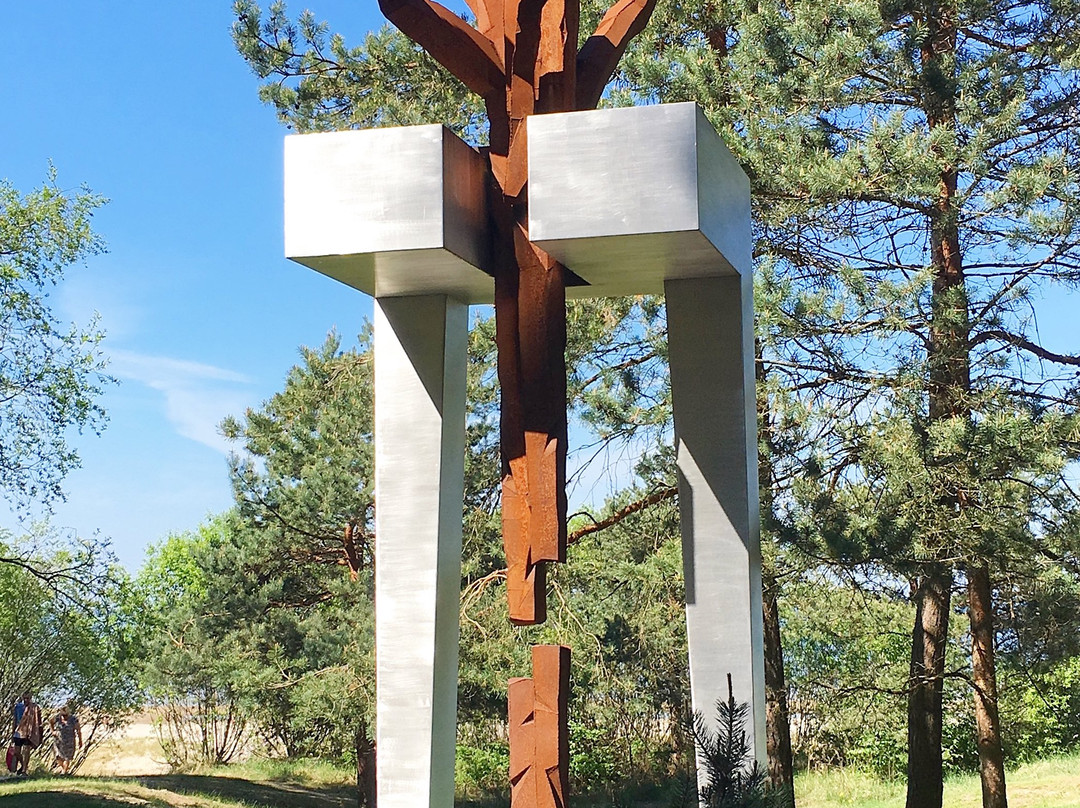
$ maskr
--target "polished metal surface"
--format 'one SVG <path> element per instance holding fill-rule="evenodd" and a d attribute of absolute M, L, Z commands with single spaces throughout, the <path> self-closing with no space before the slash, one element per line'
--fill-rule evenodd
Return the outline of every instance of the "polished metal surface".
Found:
<path fill-rule="evenodd" d="M 756 757 L 763 765 L 766 760 L 764 662 L 753 335 L 752 275 L 672 280 L 665 282 L 669 343 L 669 356 L 678 470 L 692 704 L 714 726 L 717 700 L 728 698 L 726 676 L 731 673 L 736 701 L 749 703 L 751 739 Z"/>
<path fill-rule="evenodd" d="M 483 191 L 486 166 L 479 155 L 442 126 L 291 136 L 286 143 L 286 253 L 291 258 L 375 296 L 376 595 L 378 794 L 380 808 L 451 808 L 453 801 L 468 302 L 490 302 L 493 289 L 484 245 L 489 241 Z M 764 761 L 764 669 L 758 522 L 749 187 L 745 176 L 695 104 L 532 116 L 529 120 L 530 236 L 591 285 L 568 288 L 568 297 L 666 293 L 679 482 L 693 706 L 711 720 L 731 673 L 737 700 L 750 702 L 754 751 Z"/>
<path fill-rule="evenodd" d="M 589 297 L 662 292 L 664 280 L 751 272 L 751 236 L 748 179 L 695 103 L 676 104 L 531 116 L 528 120 L 529 186 L 529 232 L 532 239 L 591 285 L 567 288 L 568 297 Z"/>
<path fill-rule="evenodd" d="M 443 295 L 412 297 L 377 298 L 375 302 L 375 436 L 376 566 L 377 786 L 379 808 L 453 808 L 459 603 L 464 461 L 467 307 Z"/>
<path fill-rule="evenodd" d="M 442 125 L 432 125 L 288 136 L 285 141 L 285 256 L 360 290 L 379 297 L 440 293 L 468 302 L 491 302 L 494 282 L 480 267 L 487 266 L 487 217 L 483 182 L 487 170 L 484 158 Z"/>

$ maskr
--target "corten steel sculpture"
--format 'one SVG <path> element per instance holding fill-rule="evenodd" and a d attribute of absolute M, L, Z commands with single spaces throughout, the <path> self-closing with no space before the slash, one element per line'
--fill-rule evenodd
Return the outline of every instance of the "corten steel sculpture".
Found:
<path fill-rule="evenodd" d="M 384 15 L 485 101 L 490 126 L 488 156 L 495 185 L 490 194 L 499 380 L 501 388 L 502 513 L 510 620 L 521 626 L 545 621 L 545 563 L 566 561 L 566 449 L 567 435 L 565 345 L 566 340 L 565 285 L 570 275 L 565 267 L 530 241 L 528 229 L 526 117 L 535 114 L 595 108 L 629 41 L 646 26 L 656 0 L 620 0 L 604 17 L 597 30 L 578 51 L 579 9 L 578 0 L 466 0 L 478 21 L 476 29 L 434 0 L 379 0 Z"/>
<path fill-rule="evenodd" d="M 567 804 L 569 748 L 568 728 L 565 719 L 569 695 L 570 663 L 570 649 L 565 646 L 533 646 L 532 651 L 533 678 L 511 678 L 508 695 L 508 720 L 510 736 L 510 773 L 513 808 L 565 808 Z"/>

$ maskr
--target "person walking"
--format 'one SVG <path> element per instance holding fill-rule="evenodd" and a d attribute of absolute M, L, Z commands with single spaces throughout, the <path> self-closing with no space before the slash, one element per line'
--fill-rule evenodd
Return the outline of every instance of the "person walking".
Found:
<path fill-rule="evenodd" d="M 69 704 L 64 704 L 57 715 L 51 720 L 55 739 L 56 755 L 54 766 L 58 768 L 63 775 L 70 774 L 72 761 L 78 749 L 82 748 L 83 742 L 80 723 L 77 716 L 72 712 Z"/>
<path fill-rule="evenodd" d="M 27 690 L 15 705 L 14 712 L 15 727 L 14 734 L 14 745 L 16 749 L 17 765 L 16 776 L 27 776 L 31 752 L 41 743 L 43 730 L 40 706 L 33 702 L 31 693 Z"/>

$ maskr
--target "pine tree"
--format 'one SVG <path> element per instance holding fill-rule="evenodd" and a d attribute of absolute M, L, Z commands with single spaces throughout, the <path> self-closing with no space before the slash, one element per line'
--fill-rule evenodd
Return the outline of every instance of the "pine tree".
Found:
<path fill-rule="evenodd" d="M 830 553 L 837 563 L 876 563 L 885 574 L 910 579 L 917 617 L 911 634 L 909 806 L 940 806 L 943 659 L 954 589 L 967 584 L 986 806 L 1004 806 L 1000 744 L 995 741 L 992 633 L 993 581 L 1018 557 L 1038 551 L 1056 531 L 1030 528 L 1069 511 L 1062 468 L 1075 444 L 1078 357 L 1039 342 L 1033 310 L 1039 294 L 1080 284 L 1080 232 L 1077 227 L 1080 6 L 1073 0 L 1022 3 L 841 0 L 736 0 L 688 5 L 671 1 L 659 5 L 647 33 L 633 45 L 606 103 L 696 100 L 703 105 L 751 177 L 755 206 L 762 410 L 774 419 L 777 451 L 771 452 L 776 536 L 815 538 L 812 556 Z M 239 47 L 260 76 L 275 78 L 262 92 L 289 124 L 303 130 L 426 120 L 447 121 L 476 140 L 475 100 L 427 69 L 424 56 L 384 31 L 353 51 L 305 16 L 297 29 L 278 4 L 264 20 L 253 3 L 241 2 L 235 30 Z M 436 96 L 429 110 L 393 88 L 421 87 Z M 827 512 L 830 518 L 803 531 L 798 527 Z"/>
<path fill-rule="evenodd" d="M 701 769 L 707 782 L 700 789 L 700 804 L 708 808 L 782 808 L 791 804 L 783 791 L 770 791 L 768 775 L 753 757 L 750 742 L 745 728 L 749 712 L 747 703 L 736 703 L 729 674 L 728 676 L 729 699 L 716 702 L 717 719 L 715 732 L 711 730 L 703 715 L 695 712 L 692 729 Z"/>
<path fill-rule="evenodd" d="M 751 174 L 759 232 L 759 270 L 772 286 L 789 288 L 778 309 L 768 309 L 763 361 L 799 389 L 819 389 L 838 426 L 821 476 L 830 491 L 864 474 L 873 442 L 862 427 L 896 433 L 905 422 L 917 449 L 880 479 L 887 486 L 927 490 L 906 546 L 878 542 L 874 552 L 894 570 L 911 577 L 918 618 L 913 628 L 910 691 L 909 807 L 941 805 L 942 660 L 956 578 L 967 582 L 985 805 L 1005 805 L 992 652 L 992 574 L 1011 553 L 1031 552 L 1039 536 L 998 530 L 970 511 L 1000 513 L 1007 467 L 1016 478 L 1040 477 L 1043 491 L 1061 490 L 1060 459 L 1068 453 L 1067 427 L 1043 444 L 1045 433 L 1076 415 L 1076 375 L 1058 370 L 1080 366 L 1080 357 L 1039 344 L 1032 312 L 1037 293 L 1080 281 L 1080 234 L 1076 223 L 1079 5 L 1072 2 L 850 2 L 706 3 L 693 14 L 674 3 L 659 8 L 653 29 L 625 63 L 623 92 L 629 99 L 696 100 L 703 103 Z M 1028 432 L 985 429 L 1000 413 L 1016 413 Z M 1043 445 L 1049 454 L 1032 464 L 1021 449 L 1028 440 Z M 1055 496 L 1048 494 L 1027 502 L 1029 518 Z"/>

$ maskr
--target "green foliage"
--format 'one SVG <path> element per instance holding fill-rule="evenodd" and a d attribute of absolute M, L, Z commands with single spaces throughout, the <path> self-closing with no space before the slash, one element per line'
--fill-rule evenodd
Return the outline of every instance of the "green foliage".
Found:
<path fill-rule="evenodd" d="M 728 680 L 729 697 L 726 701 L 718 700 L 716 707 L 716 721 L 711 725 L 699 711 L 694 714 L 692 732 L 706 783 L 700 788 L 700 804 L 708 808 L 790 808 L 787 794 L 770 789 L 766 773 L 754 758 L 746 730 L 749 713 L 748 704 L 736 702 L 732 689 L 730 674 Z"/>
<path fill-rule="evenodd" d="M 294 22 L 288 17 L 285 2 L 275 0 L 265 14 L 253 0 L 238 0 L 234 5 L 233 37 L 238 50 L 260 79 L 270 79 L 260 87 L 260 99 L 274 106 L 284 124 L 301 132 L 445 122 L 461 134 L 475 133 L 482 107 L 456 80 L 450 78 L 429 55 L 390 27 L 365 35 L 362 45 L 349 48 L 341 35 L 328 35 L 329 26 L 305 9 Z"/>
<path fill-rule="evenodd" d="M 140 706 L 140 694 L 135 681 L 138 646 L 135 615 L 137 610 L 128 579 L 104 548 L 41 526 L 28 536 L 14 538 L 0 530 L 0 659 L 0 697 L 5 711 L 25 689 L 33 693 L 47 723 L 63 703 L 69 703 L 82 724 L 84 745 L 72 762 L 75 769 Z M 52 745 L 47 734 L 41 755 L 44 759 Z"/>
<path fill-rule="evenodd" d="M 146 606 L 142 634 L 145 646 L 140 680 L 160 714 L 158 731 L 165 757 L 173 767 L 181 770 L 230 760 L 245 741 L 250 709 L 243 699 L 237 665 L 239 661 L 236 645 L 214 625 L 214 613 L 222 620 L 211 591 L 211 576 L 204 565 L 213 547 L 222 545 L 233 521 L 225 514 L 186 534 L 175 534 L 148 551 L 148 558 L 135 583 Z"/>
<path fill-rule="evenodd" d="M 333 334 L 319 349 L 302 349 L 302 363 L 290 371 L 283 390 L 258 409 L 226 421 L 223 431 L 244 449 L 230 461 L 237 506 L 191 534 L 172 537 L 151 553 L 140 577 L 158 625 L 156 647 L 147 657 L 146 682 L 171 717 L 164 731 L 176 762 L 185 766 L 226 761 L 255 734 L 265 745 L 293 757 L 320 756 L 341 760 L 354 754 L 356 732 L 367 735 L 372 724 L 374 683 L 372 577 L 373 548 L 371 367 L 369 350 L 343 351 Z"/>
<path fill-rule="evenodd" d="M 360 350 L 341 351 L 339 338 L 332 334 L 319 349 L 301 348 L 302 362 L 290 371 L 283 391 L 275 395 L 259 410 L 249 409 L 242 420 L 228 417 L 221 426 L 225 435 L 237 443 L 240 450 L 229 463 L 240 520 L 266 536 L 266 549 L 250 561 L 275 564 L 284 569 L 288 562 L 342 564 L 355 574 L 372 561 L 373 520 L 372 373 L 369 335 L 363 335 Z M 289 579 L 295 591 L 281 593 L 286 602 L 310 600 L 322 591 L 322 580 L 298 575 Z"/>
<path fill-rule="evenodd" d="M 302 349 L 302 363 L 291 370 L 283 388 L 258 411 L 249 410 L 242 421 L 226 419 L 224 433 L 242 444 L 244 453 L 231 462 L 240 524 L 210 563 L 221 583 L 220 597 L 233 614 L 246 615 L 245 627 L 235 635 L 247 652 L 260 725 L 291 755 L 327 755 L 338 759 L 353 752 L 355 730 L 373 726 L 374 661 L 373 562 L 374 548 L 372 368 L 367 333 L 356 350 L 343 351 L 334 334 L 318 349 Z"/>
<path fill-rule="evenodd" d="M 48 297 L 70 266 L 104 250 L 102 240 L 91 231 L 91 216 L 106 201 L 85 188 L 72 192 L 59 188 L 53 169 L 42 187 L 23 196 L 5 180 L 0 180 L 0 492 L 12 505 L 46 504 L 62 496 L 62 479 L 79 464 L 78 454 L 69 443 L 70 430 L 97 429 L 104 423 L 104 411 L 94 402 L 110 379 L 104 373 L 105 362 L 97 348 L 103 336 L 95 320 L 84 327 L 62 324 L 50 308 Z"/>
<path fill-rule="evenodd" d="M 910 638 L 911 607 L 900 598 L 871 594 L 840 585 L 823 575 L 788 587 L 780 606 L 785 642 L 785 663 L 796 761 L 801 768 L 819 768 L 831 766 L 862 766 L 890 778 L 903 773 L 906 743 L 905 714 L 902 698 L 906 680 Z"/>
<path fill-rule="evenodd" d="M 501 795 L 508 791 L 509 749 L 506 744 L 487 744 L 480 746 L 458 744 L 455 759 L 455 782 L 457 794 L 466 799 L 481 799 L 494 794 Z"/>
<path fill-rule="evenodd" d="M 1004 704 L 1003 721 L 1009 730 L 1007 736 L 1010 758 L 1033 761 L 1068 753 L 1080 748 L 1080 657 L 1071 657 L 1055 664 L 1049 670 L 1020 679 Z"/>

